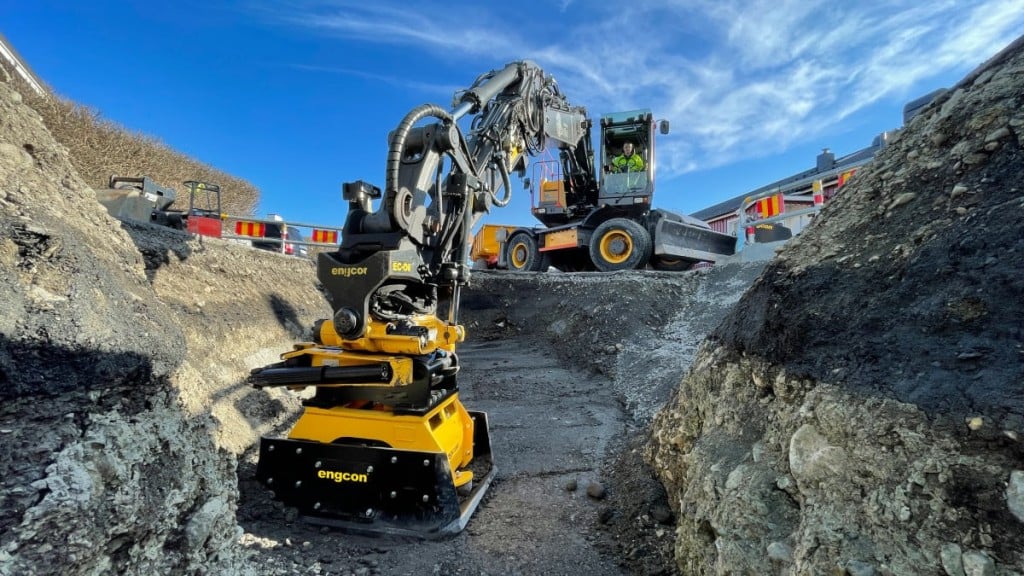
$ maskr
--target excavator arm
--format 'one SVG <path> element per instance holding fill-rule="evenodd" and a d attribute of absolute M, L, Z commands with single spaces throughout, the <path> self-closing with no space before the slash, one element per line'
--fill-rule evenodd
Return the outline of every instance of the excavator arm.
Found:
<path fill-rule="evenodd" d="M 412 109 L 390 134 L 383 189 L 363 181 L 345 183 L 343 194 L 349 208 L 338 251 L 318 254 L 317 274 L 334 315 L 314 325 L 314 342 L 298 344 L 278 363 L 254 370 L 249 380 L 255 387 L 315 388 L 315 396 L 304 401 L 304 411 L 286 439 L 262 439 L 257 478 L 308 520 L 359 532 L 403 534 L 430 537 L 461 531 L 494 476 L 486 414 L 467 411 L 458 399 L 456 346 L 466 335 L 457 318 L 461 288 L 469 282 L 468 246 L 472 228 L 481 215 L 510 203 L 512 173 L 526 173 L 527 160 L 553 142 L 562 152 L 582 146 L 589 150 L 589 121 L 583 108 L 570 105 L 551 78 L 532 62 L 519 61 L 479 76 L 472 86 L 456 94 L 450 111 L 432 103 Z"/>
<path fill-rule="evenodd" d="M 350 204 L 340 252 L 321 256 L 318 273 L 335 311 L 334 325 L 345 339 L 359 338 L 364 334 L 373 311 L 395 310 L 383 301 L 416 302 L 415 312 L 432 311 L 434 287 L 449 286 L 450 312 L 457 314 L 458 287 L 468 282 L 467 253 L 471 230 L 480 217 L 495 207 L 504 207 L 511 199 L 511 173 L 525 174 L 527 157 L 541 153 L 550 140 L 562 148 L 576 148 L 589 133 L 585 108 L 570 105 L 553 80 L 531 61 L 518 61 L 479 77 L 471 87 L 456 94 L 451 112 L 429 103 L 410 111 L 390 136 L 383 192 L 362 181 L 345 185 L 345 198 Z M 353 290 L 344 268 L 383 252 L 389 252 L 401 258 L 390 276 L 381 278 L 378 286 Z M 459 123 L 465 116 L 474 116 L 466 133 Z M 371 200 L 382 197 L 376 211 L 371 211 Z M 457 315 L 449 314 L 448 322 L 457 323 Z"/>

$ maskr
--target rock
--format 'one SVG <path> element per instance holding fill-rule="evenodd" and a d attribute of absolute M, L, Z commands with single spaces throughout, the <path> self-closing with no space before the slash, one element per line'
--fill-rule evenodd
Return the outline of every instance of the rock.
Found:
<path fill-rule="evenodd" d="M 657 523 L 665 525 L 670 524 L 673 520 L 673 514 L 671 510 L 668 506 L 661 504 L 653 506 L 651 514 L 653 518 Z"/>
<path fill-rule="evenodd" d="M 964 553 L 962 559 L 964 572 L 965 576 L 995 576 L 996 572 L 994 561 L 986 553 L 979 551 L 969 551 Z"/>
<path fill-rule="evenodd" d="M 741 486 L 747 473 L 746 466 L 741 464 L 731 471 L 726 480 L 725 487 L 728 490 L 735 490 Z"/>
<path fill-rule="evenodd" d="M 284 512 L 284 518 L 285 522 L 291 523 L 295 522 L 298 518 L 298 509 L 293 507 L 287 507 Z"/>
<path fill-rule="evenodd" d="M 962 551 L 959 545 L 955 544 L 945 544 L 940 551 L 940 559 L 942 567 L 948 576 L 965 576 L 963 566 Z"/>
<path fill-rule="evenodd" d="M 805 424 L 794 433 L 790 440 L 789 457 L 790 468 L 795 479 L 802 485 L 842 473 L 847 458 L 844 451 L 840 448 L 829 445 L 827 439 L 819 433 L 813 425 Z"/>
<path fill-rule="evenodd" d="M 846 573 L 850 576 L 875 576 L 876 572 L 874 567 L 870 564 L 859 560 L 851 560 L 845 565 Z"/>
<path fill-rule="evenodd" d="M 9 239 L 4 238 L 0 240 L 0 267 L 3 267 L 12 269 L 17 265 L 19 258 L 19 250 L 17 245 Z"/>
<path fill-rule="evenodd" d="M 755 442 L 751 449 L 751 454 L 753 462 L 758 463 L 762 460 L 764 452 L 764 446 L 763 442 Z"/>
<path fill-rule="evenodd" d="M 887 211 L 891 211 L 896 208 L 912 201 L 916 198 L 917 194 L 913 192 L 907 192 L 899 195 L 893 199 L 893 200 L 887 208 Z"/>
<path fill-rule="evenodd" d="M 34 161 L 31 156 L 23 149 L 13 144 L 6 142 L 0 142 L 0 165 L 12 170 L 24 169 L 30 167 Z"/>
<path fill-rule="evenodd" d="M 604 486 L 600 483 L 596 482 L 591 482 L 587 487 L 586 492 L 588 496 L 592 498 L 598 500 L 603 500 L 606 496 L 606 490 Z"/>
<path fill-rule="evenodd" d="M 787 563 L 792 563 L 792 548 L 786 543 L 776 541 L 768 545 L 767 552 L 769 559 L 774 562 Z"/>
<path fill-rule="evenodd" d="M 1011 472 L 1006 491 L 1007 504 L 1010 511 L 1019 522 L 1024 523 L 1024 470 L 1016 470 Z"/>
<path fill-rule="evenodd" d="M 569 492 L 573 492 L 577 490 L 578 486 L 578 483 L 576 479 L 569 479 L 564 486 L 565 490 Z"/>
<path fill-rule="evenodd" d="M 1008 137 L 1012 134 L 1011 133 L 1008 127 L 1002 127 L 990 133 L 985 137 L 985 142 L 990 143 L 998 141 Z"/>

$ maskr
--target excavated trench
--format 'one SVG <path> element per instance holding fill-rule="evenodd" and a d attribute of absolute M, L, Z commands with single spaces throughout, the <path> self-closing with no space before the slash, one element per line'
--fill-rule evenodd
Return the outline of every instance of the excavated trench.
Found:
<path fill-rule="evenodd" d="M 238 515 L 247 545 L 261 556 L 270 573 L 285 573 L 311 562 L 331 573 L 342 566 L 364 567 L 372 573 L 414 573 L 425 568 L 473 573 L 530 574 L 656 574 L 672 572 L 673 518 L 662 488 L 640 456 L 648 421 L 683 373 L 699 342 L 763 266 L 752 264 L 696 273 L 536 274 L 477 272 L 463 299 L 463 317 L 469 336 L 459 349 L 462 370 L 459 375 L 462 402 L 470 409 L 487 412 L 497 477 L 465 532 L 445 542 L 357 537 L 306 525 L 268 498 L 266 490 L 253 480 L 256 451 L 248 450 L 239 464 L 240 509 Z M 293 542 L 293 546 L 260 547 L 267 542 Z"/>

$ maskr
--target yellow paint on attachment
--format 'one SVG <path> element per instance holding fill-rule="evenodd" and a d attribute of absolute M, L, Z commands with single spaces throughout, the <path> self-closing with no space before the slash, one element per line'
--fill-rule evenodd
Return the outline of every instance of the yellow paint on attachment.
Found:
<path fill-rule="evenodd" d="M 437 453 L 445 454 L 449 464 L 455 486 L 459 487 L 471 481 L 473 477 L 472 471 L 459 469 L 468 466 L 473 457 L 474 422 L 458 398 L 458 394 L 454 394 L 424 415 L 400 415 L 384 410 L 344 407 L 321 408 L 307 407 L 288 437 L 294 440 L 307 440 L 330 444 L 341 439 L 368 439 L 386 444 L 392 448 L 405 451 Z"/>
<path fill-rule="evenodd" d="M 440 349 L 454 353 L 456 344 L 462 342 L 465 338 L 464 328 L 460 325 L 450 325 L 432 315 L 412 316 L 412 323 L 418 327 L 425 328 L 425 333 L 422 337 L 414 335 L 407 335 L 390 333 L 393 328 L 391 323 L 371 318 L 367 324 L 366 333 L 360 338 L 353 340 L 344 340 L 335 332 L 332 321 L 323 321 L 320 331 L 320 341 L 327 346 L 334 346 L 348 350 L 375 353 L 421 355 Z"/>

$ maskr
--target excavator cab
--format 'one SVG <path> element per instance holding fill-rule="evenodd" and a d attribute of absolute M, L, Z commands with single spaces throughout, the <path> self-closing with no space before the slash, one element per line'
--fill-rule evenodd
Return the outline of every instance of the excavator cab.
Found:
<path fill-rule="evenodd" d="M 654 133 L 655 125 L 651 111 L 646 109 L 606 114 L 601 117 L 601 163 L 602 167 L 599 189 L 599 204 L 616 207 L 627 212 L 643 213 L 650 209 L 654 182 Z M 621 171 L 613 170 L 613 159 L 623 153 L 623 148 L 628 143 L 632 144 L 635 155 L 639 156 L 643 162 L 643 168 L 638 171 L 628 169 Z M 667 133 L 667 123 L 662 123 L 663 133 Z"/>

